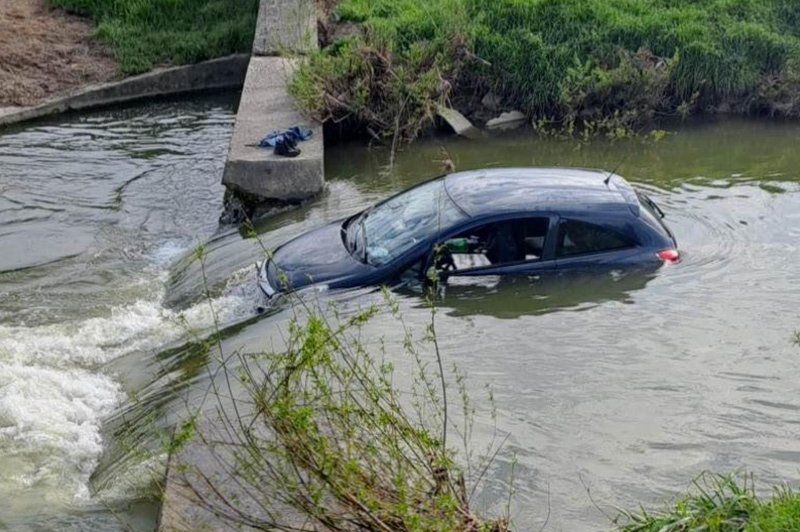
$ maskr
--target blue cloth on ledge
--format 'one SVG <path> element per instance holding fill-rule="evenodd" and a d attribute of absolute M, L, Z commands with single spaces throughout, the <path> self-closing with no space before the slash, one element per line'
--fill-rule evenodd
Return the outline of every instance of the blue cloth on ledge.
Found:
<path fill-rule="evenodd" d="M 296 141 L 305 141 L 311 139 L 313 135 L 312 130 L 299 126 L 294 126 L 282 131 L 274 131 L 263 138 L 259 143 L 259 147 L 269 147 L 273 148 L 280 142 L 287 138 Z"/>

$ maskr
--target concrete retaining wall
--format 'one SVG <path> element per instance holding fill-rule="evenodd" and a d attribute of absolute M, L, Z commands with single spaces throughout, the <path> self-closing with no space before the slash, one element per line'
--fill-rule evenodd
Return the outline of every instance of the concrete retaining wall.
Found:
<path fill-rule="evenodd" d="M 222 183 L 235 192 L 240 192 L 268 201 L 297 202 L 308 198 L 320 192 L 324 185 L 323 134 L 321 126 L 312 124 L 313 137 L 309 140 L 298 144 L 302 154 L 292 159 L 275 155 L 272 149 L 258 147 L 258 143 L 264 136 L 272 131 L 307 122 L 297 110 L 286 88 L 286 83 L 293 73 L 298 60 L 278 57 L 252 57 L 241 100 Z"/>
<path fill-rule="evenodd" d="M 259 212 L 259 205 L 274 205 L 287 202 L 294 203 L 310 198 L 324 189 L 324 162 L 323 133 L 321 125 L 311 123 L 299 112 L 288 90 L 288 84 L 295 69 L 301 60 L 298 55 L 317 48 L 316 5 L 315 0 L 261 0 L 252 58 L 249 66 L 230 146 L 223 181 L 229 192 L 226 210 L 241 206 L 245 215 L 254 216 Z M 285 129 L 297 125 L 307 126 L 313 130 L 313 139 L 299 143 L 301 154 L 296 159 L 278 156 L 270 149 L 257 147 L 259 141 L 271 132 Z M 228 221 L 236 221 L 237 216 L 227 211 L 222 218 Z"/>
<path fill-rule="evenodd" d="M 23 108 L 6 108 L 0 111 L 0 127 L 24 121 L 73 110 L 85 110 L 130 102 L 137 100 L 201 91 L 232 89 L 238 89 L 243 85 L 250 59 L 249 54 L 237 54 L 192 65 L 162 69 L 116 82 L 86 88 L 74 94 L 33 107 Z"/>
<path fill-rule="evenodd" d="M 253 48 L 253 55 L 266 56 L 297 54 L 306 54 L 318 48 L 316 0 L 261 0 L 256 31 Z"/>

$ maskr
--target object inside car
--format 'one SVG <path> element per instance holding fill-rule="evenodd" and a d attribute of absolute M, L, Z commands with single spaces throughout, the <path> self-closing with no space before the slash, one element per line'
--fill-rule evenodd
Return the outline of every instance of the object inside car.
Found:
<path fill-rule="evenodd" d="M 533 217 L 521 219 L 493 222 L 470 230 L 445 241 L 440 258 L 437 262 L 437 269 L 448 271 L 466 271 L 497 265 L 541 260 L 549 225 L 549 217 Z"/>

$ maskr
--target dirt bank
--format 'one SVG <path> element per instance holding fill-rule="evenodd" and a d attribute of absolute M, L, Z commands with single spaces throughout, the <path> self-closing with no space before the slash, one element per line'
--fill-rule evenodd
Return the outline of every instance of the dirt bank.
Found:
<path fill-rule="evenodd" d="M 92 27 L 88 21 L 48 7 L 45 0 L 0 0 L 0 107 L 35 105 L 49 98 L 67 93 L 88 84 L 111 80 L 117 77 L 118 67 L 108 51 L 91 41 Z"/>

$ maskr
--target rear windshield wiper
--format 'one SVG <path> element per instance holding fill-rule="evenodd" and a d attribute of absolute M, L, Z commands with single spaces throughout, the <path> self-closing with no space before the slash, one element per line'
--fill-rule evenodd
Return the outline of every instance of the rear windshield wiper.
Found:
<path fill-rule="evenodd" d="M 655 210 L 662 219 L 666 217 L 664 213 L 660 208 L 652 199 L 647 196 L 645 196 L 649 205 Z"/>
<path fill-rule="evenodd" d="M 665 218 L 665 214 L 660 208 L 649 196 L 642 192 L 639 192 L 640 199 L 642 199 L 661 219 Z"/>

